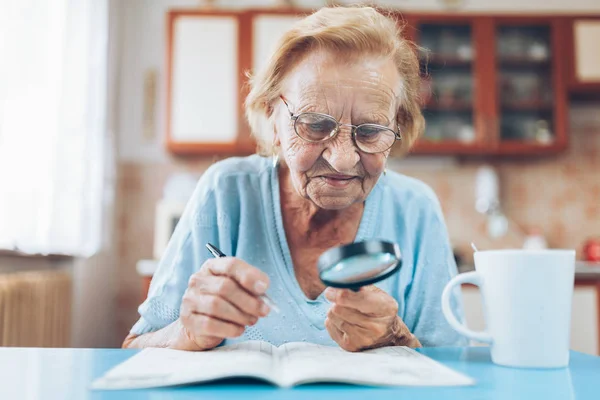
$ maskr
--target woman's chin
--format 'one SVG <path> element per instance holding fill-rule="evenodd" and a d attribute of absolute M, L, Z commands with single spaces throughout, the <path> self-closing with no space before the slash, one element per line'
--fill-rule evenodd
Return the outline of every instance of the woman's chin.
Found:
<path fill-rule="evenodd" d="M 362 199 L 357 196 L 353 194 L 341 195 L 337 193 L 333 195 L 329 193 L 320 193 L 314 196 L 310 196 L 311 199 L 319 208 L 327 210 L 341 210 L 346 208 L 358 202 L 362 202 Z"/>
<path fill-rule="evenodd" d="M 336 183 L 329 185 L 324 178 L 310 183 L 307 188 L 307 193 L 312 202 L 320 208 L 328 210 L 340 210 L 365 200 L 365 194 L 362 186 L 359 180 L 352 179 L 350 183 L 338 184 Z"/>

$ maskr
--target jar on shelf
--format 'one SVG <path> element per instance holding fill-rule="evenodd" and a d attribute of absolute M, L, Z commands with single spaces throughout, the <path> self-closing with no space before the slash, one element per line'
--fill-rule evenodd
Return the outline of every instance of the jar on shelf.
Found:
<path fill-rule="evenodd" d="M 538 120 L 536 123 L 536 133 L 535 137 L 538 142 L 542 144 L 550 144 L 553 140 L 551 131 L 550 130 L 548 121 L 544 120 Z"/>

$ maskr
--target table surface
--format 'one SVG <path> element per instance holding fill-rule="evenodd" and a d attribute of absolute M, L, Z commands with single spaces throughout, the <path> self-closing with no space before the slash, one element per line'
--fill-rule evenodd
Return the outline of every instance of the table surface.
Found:
<path fill-rule="evenodd" d="M 146 390 L 114 391 L 89 391 L 90 383 L 111 368 L 135 354 L 137 350 L 107 349 L 50 349 L 28 348 L 0 348 L 0 399 L 61 399 L 96 399 L 127 400 L 146 399 L 158 400 L 167 399 L 210 399 L 251 398 L 270 399 L 326 398 L 363 399 L 373 398 L 382 399 L 486 399 L 600 399 L 600 357 L 571 352 L 569 368 L 546 370 L 516 369 L 497 366 L 491 363 L 489 347 L 467 347 L 463 348 L 425 348 L 418 351 L 440 362 L 475 379 L 477 384 L 467 387 L 417 387 L 383 388 L 333 384 L 316 384 L 296 387 L 291 389 L 280 389 L 264 383 L 245 380 L 233 380 L 208 384 Z"/>

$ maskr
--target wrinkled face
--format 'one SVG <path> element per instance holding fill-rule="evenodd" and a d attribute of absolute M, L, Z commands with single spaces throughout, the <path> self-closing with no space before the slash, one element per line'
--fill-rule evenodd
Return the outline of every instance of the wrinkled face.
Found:
<path fill-rule="evenodd" d="M 397 130 L 395 119 L 401 85 L 401 79 L 392 61 L 387 59 L 375 59 L 371 57 L 358 57 L 352 61 L 341 61 L 335 55 L 319 51 L 311 54 L 298 64 L 286 77 L 282 93 L 288 104 L 290 111 L 296 115 L 305 112 L 326 113 L 344 124 L 358 125 L 368 123 L 378 124 Z M 275 107 L 275 143 L 281 146 L 281 155 L 289 169 L 293 185 L 298 194 L 324 209 L 339 210 L 366 199 L 384 169 L 389 150 L 373 154 L 363 152 L 357 148 L 352 138 L 351 128 L 343 125 L 335 137 L 325 142 L 313 143 L 302 140 L 296 133 L 288 111 L 281 100 Z"/>

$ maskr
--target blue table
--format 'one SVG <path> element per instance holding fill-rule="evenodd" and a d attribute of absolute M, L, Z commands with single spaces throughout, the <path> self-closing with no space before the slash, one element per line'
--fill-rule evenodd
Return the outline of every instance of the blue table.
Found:
<path fill-rule="evenodd" d="M 600 399 L 600 358 L 576 352 L 571 352 L 570 368 L 558 370 L 529 370 L 508 368 L 492 365 L 488 348 L 471 347 L 467 348 L 428 348 L 419 350 L 424 354 L 454 369 L 462 372 L 476 379 L 476 385 L 471 387 L 436 388 L 379 388 L 324 384 L 303 386 L 290 389 L 280 389 L 264 384 L 240 380 L 227 383 L 215 383 L 204 385 L 146 390 L 124 391 L 89 391 L 88 386 L 95 379 L 114 366 L 135 354 L 136 350 L 106 349 L 62 349 L 0 348 L 0 400 L 25 399 L 76 400 L 93 399 L 150 399 L 154 400 L 171 399 L 229 399 L 233 398 L 256 399 L 349 399 L 476 399 Z"/>

